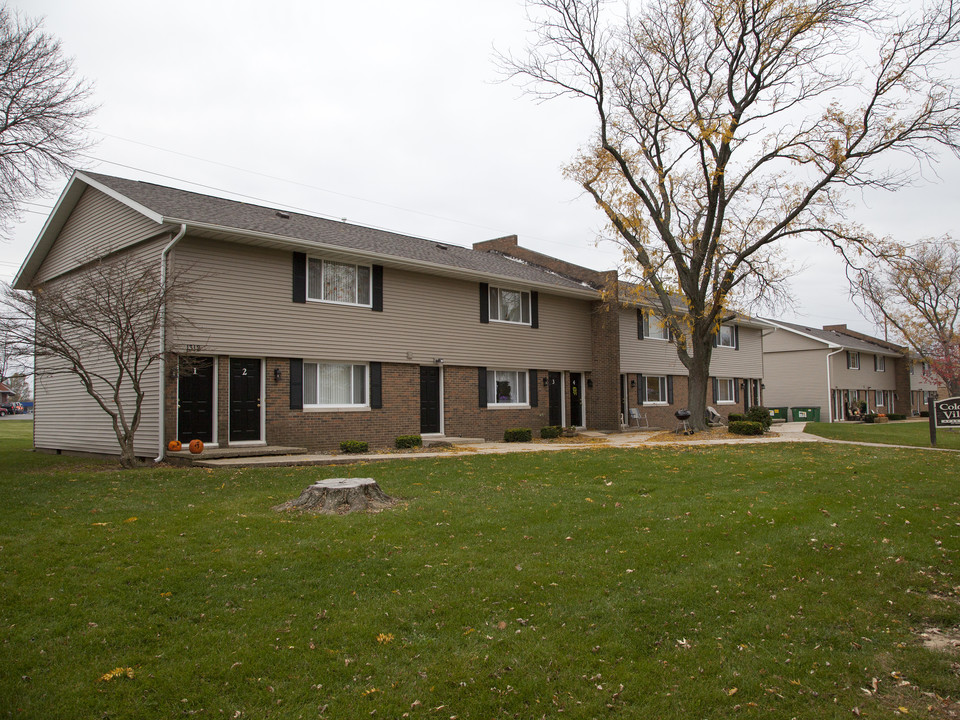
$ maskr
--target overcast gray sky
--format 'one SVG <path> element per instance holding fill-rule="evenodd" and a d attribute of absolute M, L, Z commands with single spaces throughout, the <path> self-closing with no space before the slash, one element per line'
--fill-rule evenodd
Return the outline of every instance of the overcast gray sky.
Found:
<path fill-rule="evenodd" d="M 621 253 L 612 243 L 596 244 L 604 218 L 573 182 L 563 179 L 560 169 L 591 136 L 594 124 L 588 107 L 567 99 L 538 104 L 512 83 L 499 82 L 492 50 L 522 49 L 529 31 L 522 0 L 372 0 L 292 2 L 173 0 L 163 3 L 98 0 L 30 0 L 8 5 L 45 19 L 45 30 L 59 37 L 78 70 L 96 84 L 95 146 L 86 162 L 91 170 L 270 205 L 286 205 L 306 212 L 462 245 L 515 233 L 524 246 L 599 270 L 616 267 Z M 856 198 L 856 215 L 874 231 L 907 240 L 958 232 L 960 161 L 944 153 L 942 163 L 921 188 Z M 849 303 L 842 264 L 832 252 L 803 241 L 790 248 L 791 258 L 808 269 L 792 281 L 798 308 L 783 318 L 816 326 L 840 321 L 867 332 L 875 331 Z M 0 246 L 0 278 L 10 281 L 26 256 L 64 182 L 27 208 L 11 242 Z"/>

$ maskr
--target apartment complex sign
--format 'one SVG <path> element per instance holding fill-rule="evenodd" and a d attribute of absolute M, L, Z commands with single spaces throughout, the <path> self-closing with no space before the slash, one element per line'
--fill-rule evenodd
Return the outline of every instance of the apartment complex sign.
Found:
<path fill-rule="evenodd" d="M 954 397 L 934 402 L 934 407 L 935 423 L 937 428 L 960 428 L 960 397 Z"/>

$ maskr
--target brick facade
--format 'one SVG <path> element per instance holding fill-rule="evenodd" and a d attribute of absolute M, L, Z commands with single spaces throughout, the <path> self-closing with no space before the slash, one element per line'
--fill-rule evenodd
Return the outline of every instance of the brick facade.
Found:
<path fill-rule="evenodd" d="M 343 439 L 367 441 L 372 449 L 393 447 L 397 435 L 420 434 L 420 371 L 418 365 L 384 363 L 381 367 L 382 391 L 382 408 L 352 411 L 322 411 L 290 409 L 290 360 L 285 358 L 267 358 L 263 367 L 266 396 L 264 402 L 266 443 L 270 445 L 296 446 L 318 451 L 336 450 Z M 548 388 L 542 382 L 548 375 L 546 370 L 537 370 L 537 406 L 518 408 L 479 407 L 478 367 L 444 366 L 442 372 L 443 408 L 443 433 L 448 436 L 480 437 L 496 441 L 502 440 L 506 428 L 530 428 L 536 438 L 549 420 Z M 229 447 L 229 357 L 222 356 L 217 359 L 217 440 L 220 447 Z M 177 379 L 172 373 L 168 378 L 166 388 L 165 436 L 167 441 L 175 438 L 177 430 Z M 566 408 L 569 419 L 569 387 L 567 387 Z"/>

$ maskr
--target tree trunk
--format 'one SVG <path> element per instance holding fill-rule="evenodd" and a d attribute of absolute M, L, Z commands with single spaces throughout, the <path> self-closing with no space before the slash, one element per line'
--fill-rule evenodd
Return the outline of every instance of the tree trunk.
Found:
<path fill-rule="evenodd" d="M 138 466 L 134 448 L 134 440 L 133 436 L 119 438 L 121 451 L 120 456 L 120 466 L 127 469 L 133 468 Z"/>
<path fill-rule="evenodd" d="M 712 334 L 705 334 L 706 339 L 698 343 L 696 339 L 700 334 L 694 327 L 692 346 L 692 353 L 687 364 L 688 374 L 688 409 L 691 413 L 688 423 L 691 429 L 695 431 L 702 431 L 706 429 L 706 407 L 708 403 L 708 390 L 710 386 L 710 364 L 712 356 Z"/>
<path fill-rule="evenodd" d="M 336 478 L 316 482 L 304 490 L 298 499 L 286 502 L 273 508 L 277 511 L 293 511 L 329 514 L 344 514 L 355 511 L 378 510 L 392 506 L 396 500 L 384 494 L 377 483 L 371 478 Z"/>

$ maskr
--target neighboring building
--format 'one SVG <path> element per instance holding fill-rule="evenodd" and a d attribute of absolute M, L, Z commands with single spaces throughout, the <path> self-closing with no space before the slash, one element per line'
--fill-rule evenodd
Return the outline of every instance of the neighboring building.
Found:
<path fill-rule="evenodd" d="M 0 403 L 5 403 L 14 401 L 16 398 L 16 393 L 12 390 L 4 383 L 0 381 Z"/>
<path fill-rule="evenodd" d="M 929 364 L 912 353 L 909 358 L 910 388 L 910 406 L 912 415 L 919 415 L 919 413 L 928 409 L 928 400 L 931 396 L 935 400 L 941 396 L 946 397 L 947 393 L 943 383 L 940 379 L 932 370 Z"/>
<path fill-rule="evenodd" d="M 779 321 L 767 320 L 778 329 L 764 338 L 763 351 L 765 398 L 767 407 L 819 407 L 821 420 L 830 422 L 856 418 L 863 412 L 910 414 L 910 391 L 909 368 L 903 347 L 847 329 L 846 325 L 829 325 L 820 329 Z"/>
<path fill-rule="evenodd" d="M 389 446 L 401 434 L 501 438 L 506 428 L 565 425 L 618 431 L 639 397 L 651 411 L 651 423 L 673 427 L 672 410 L 686 402 L 685 374 L 669 344 L 649 340 L 639 349 L 635 309 L 623 309 L 600 290 L 618 282 L 615 272 L 599 273 L 518 247 L 515 235 L 466 248 L 121 178 L 78 172 L 72 177 L 18 275 L 14 287 L 25 289 L 53 282 L 83 283 L 86 262 L 121 252 L 159 268 L 166 250 L 168 270 L 192 273 L 194 298 L 189 307 L 172 308 L 193 323 L 168 334 L 165 347 L 190 371 L 177 371 L 176 360 L 160 369 L 146 396 L 144 419 L 137 434 L 137 455 L 162 455 L 166 440 L 199 438 L 209 445 L 291 445 L 329 451 L 343 440 L 366 440 L 374 447 Z M 35 446 L 39 449 L 117 452 L 109 419 L 71 376 L 43 376 L 41 362 L 36 388 Z M 758 322 L 739 317 L 722 333 L 714 361 L 717 408 L 723 415 L 759 398 L 763 362 Z"/>

